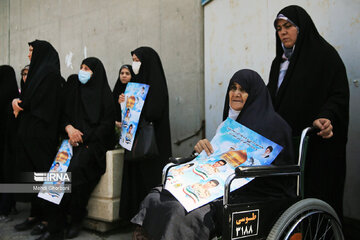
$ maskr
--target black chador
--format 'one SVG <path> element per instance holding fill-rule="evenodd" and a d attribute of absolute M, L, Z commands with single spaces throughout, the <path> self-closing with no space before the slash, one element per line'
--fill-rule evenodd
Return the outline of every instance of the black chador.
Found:
<path fill-rule="evenodd" d="M 64 81 L 60 74 L 60 66 L 58 53 L 51 44 L 45 41 L 36 40 L 28 44 L 33 47 L 33 50 L 27 80 L 23 87 L 20 97 L 21 103 L 19 104 L 24 110 L 19 112 L 18 121 L 17 168 L 20 172 L 48 172 L 55 155 L 59 141 L 59 122 L 62 103 L 62 89 Z"/>
<path fill-rule="evenodd" d="M 2 65 L 0 68 L 0 134 L 1 132 L 0 141 L 0 182 L 9 182 L 9 181 L 13 174 L 13 170 L 11 166 L 15 165 L 15 159 L 13 159 L 14 155 L 13 154 L 16 150 L 12 148 L 15 141 L 16 131 L 16 120 L 12 112 L 11 103 L 13 99 L 18 97 L 19 93 L 14 69 L 10 66 L 6 65 Z M 7 155 L 11 153 L 11 156 Z"/>
<path fill-rule="evenodd" d="M 114 103 L 104 67 L 101 61 L 94 57 L 83 59 L 82 65 L 85 64 L 92 72 L 90 79 L 85 83 L 79 81 L 78 75 L 74 74 L 69 77 L 65 87 L 66 96 L 65 108 L 62 121 L 62 130 L 65 134 L 65 138 L 70 138 L 69 132 L 64 131 L 70 126 L 78 130 L 82 133 L 82 142 L 73 143 L 73 155 L 68 170 L 72 174 L 71 193 L 66 192 L 59 206 L 53 204 L 49 209 L 49 232 L 52 234 L 60 233 L 64 230 L 66 218 L 66 213 L 70 214 L 71 224 L 70 231 L 74 238 L 80 229 L 82 221 L 87 214 L 86 206 L 93 190 L 106 170 L 106 151 L 113 149 L 115 120 Z"/>
<path fill-rule="evenodd" d="M 311 126 L 314 120 L 321 118 L 329 119 L 333 127 L 333 137 L 327 140 L 315 135 L 310 139 L 306 163 L 305 176 L 305 197 L 315 197 L 326 201 L 342 216 L 342 202 L 346 164 L 346 148 L 349 114 L 349 89 L 345 67 L 337 52 L 318 32 L 308 13 L 299 6 L 290 6 L 281 10 L 278 15 L 281 14 L 293 22 L 299 29 L 295 46 L 289 61 L 290 62 L 282 83 L 277 90 L 280 65 L 282 61 L 283 50 L 280 39 L 276 32 L 276 56 L 272 63 L 268 86 L 273 102 L 274 108 L 292 127 L 293 135 L 298 136 L 305 127 Z"/>
<path fill-rule="evenodd" d="M 130 220 L 138 210 L 139 205 L 150 189 L 161 183 L 161 179 L 162 169 L 168 161 L 168 159 L 171 155 L 171 144 L 169 114 L 169 100 L 166 79 L 160 58 L 156 52 L 151 47 L 140 47 L 133 51 L 131 55 L 135 54 L 141 62 L 141 65 L 138 74 L 133 77 L 131 81 L 134 82 L 144 83 L 150 85 L 149 91 L 147 95 L 141 115 L 140 121 L 144 120 L 153 122 L 155 130 L 155 134 L 160 156 L 155 159 L 145 159 L 137 162 L 125 161 L 120 206 L 120 218 Z"/>
<path fill-rule="evenodd" d="M 0 183 L 9 183 L 14 182 L 14 173 L 16 168 L 15 164 L 16 140 L 16 120 L 12 111 L 11 103 L 13 99 L 18 97 L 19 93 L 14 69 L 8 65 L 2 65 L 0 68 L 0 133 Z M 15 206 L 15 202 L 12 194 L 8 193 L 0 193 L 0 215 L 8 216 L 11 210 Z"/>

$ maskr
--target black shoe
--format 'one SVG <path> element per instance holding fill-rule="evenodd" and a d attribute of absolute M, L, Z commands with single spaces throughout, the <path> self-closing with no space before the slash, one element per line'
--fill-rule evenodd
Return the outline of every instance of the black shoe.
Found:
<path fill-rule="evenodd" d="M 30 234 L 33 235 L 40 235 L 46 232 L 47 230 L 47 225 L 42 223 L 40 223 L 36 225 L 32 230 Z"/>
<path fill-rule="evenodd" d="M 30 220 L 28 218 L 23 222 L 14 226 L 14 228 L 18 231 L 23 231 L 31 229 L 37 222 L 38 224 L 38 219 L 36 218 L 34 218 Z"/>
<path fill-rule="evenodd" d="M 53 233 L 47 232 L 47 231 L 44 233 L 38 238 L 35 240 L 64 240 L 64 236 L 63 232 Z"/>
<path fill-rule="evenodd" d="M 69 239 L 76 238 L 79 234 L 82 229 L 82 223 L 72 223 L 70 226 L 70 227 L 67 232 L 66 237 Z"/>

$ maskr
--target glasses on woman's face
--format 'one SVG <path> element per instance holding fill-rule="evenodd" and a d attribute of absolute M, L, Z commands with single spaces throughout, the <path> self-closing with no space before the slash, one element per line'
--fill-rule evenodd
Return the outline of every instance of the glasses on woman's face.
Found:
<path fill-rule="evenodd" d="M 20 74 L 23 76 L 27 76 L 29 74 L 25 73 Z"/>

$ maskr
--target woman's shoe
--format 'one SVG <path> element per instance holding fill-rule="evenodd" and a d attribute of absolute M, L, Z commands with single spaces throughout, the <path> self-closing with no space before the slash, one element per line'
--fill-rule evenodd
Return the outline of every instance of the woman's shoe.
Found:
<path fill-rule="evenodd" d="M 36 225 L 32 230 L 30 234 L 33 235 L 39 235 L 45 233 L 47 230 L 47 224 L 41 223 L 40 223 Z"/>
<path fill-rule="evenodd" d="M 81 222 L 79 223 L 72 223 L 70 226 L 70 227 L 67 232 L 66 237 L 67 238 L 69 239 L 76 238 L 79 234 L 82 229 L 82 224 Z"/>
<path fill-rule="evenodd" d="M 31 229 L 37 222 L 38 224 L 38 219 L 36 218 L 32 218 L 31 220 L 28 218 L 23 222 L 14 226 L 14 228 L 18 231 L 23 231 Z"/>
<path fill-rule="evenodd" d="M 64 239 L 64 235 L 62 231 L 58 233 L 52 233 L 45 231 L 47 232 L 45 232 L 38 238 L 35 240 L 62 240 Z"/>

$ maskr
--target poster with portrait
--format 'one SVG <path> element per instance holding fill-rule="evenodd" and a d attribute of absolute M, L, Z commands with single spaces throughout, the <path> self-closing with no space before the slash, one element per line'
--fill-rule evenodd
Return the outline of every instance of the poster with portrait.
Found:
<path fill-rule="evenodd" d="M 137 83 L 133 83 L 131 82 L 127 84 L 124 94 L 125 96 L 125 101 L 121 104 L 121 108 L 125 110 L 122 113 L 122 124 L 120 132 L 120 137 L 119 144 L 124 148 L 131 151 L 138 125 L 142 109 L 149 89 L 149 85 L 145 84 Z"/>
<path fill-rule="evenodd" d="M 69 180 L 66 173 L 73 155 L 73 150 L 68 140 L 63 140 L 63 141 L 51 166 L 48 175 L 44 176 L 47 181 L 44 182 L 39 193 L 38 192 L 38 197 L 46 200 L 59 205 L 63 196 L 66 191 L 71 191 L 70 184 L 65 184 Z"/>
<path fill-rule="evenodd" d="M 234 169 L 239 166 L 254 166 L 269 165 L 282 150 L 281 146 L 262 136 L 232 119 L 228 118 L 220 126 L 215 136 L 211 141 L 214 151 L 209 157 L 204 151 L 198 155 L 195 159 L 187 163 L 171 168 L 168 173 L 165 188 L 172 193 L 188 212 L 212 201 L 224 195 L 224 185 L 228 176 L 234 173 Z M 234 180 L 231 186 L 231 191 L 240 188 L 249 182 L 254 178 L 244 178 Z"/>

